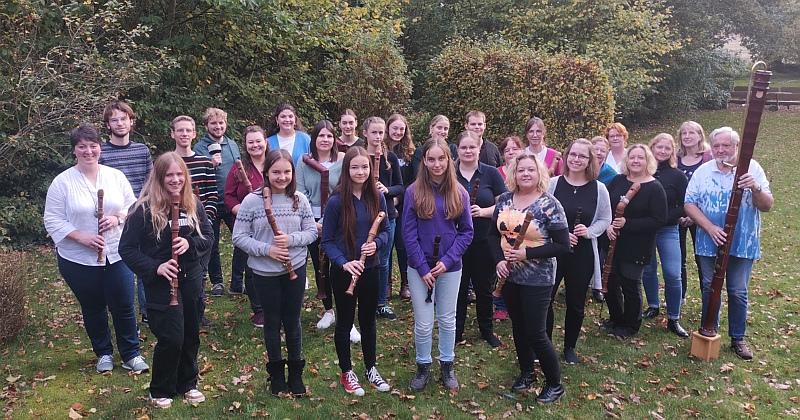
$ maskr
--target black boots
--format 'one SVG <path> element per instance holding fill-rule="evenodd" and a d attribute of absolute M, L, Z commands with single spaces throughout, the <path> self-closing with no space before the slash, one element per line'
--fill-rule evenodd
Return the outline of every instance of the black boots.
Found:
<path fill-rule="evenodd" d="M 531 385 L 537 381 L 537 377 L 534 369 L 529 371 L 522 371 L 512 387 L 512 391 L 518 393 L 524 392 L 529 389 Z"/>
<path fill-rule="evenodd" d="M 407 272 L 400 272 L 401 282 L 400 295 L 402 302 L 408 302 L 411 300 L 411 296 L 408 284 L 408 279 Z"/>
<path fill-rule="evenodd" d="M 660 309 L 658 308 L 648 307 L 642 314 L 642 319 L 646 319 L 653 318 L 659 315 L 660 313 Z"/>
<path fill-rule="evenodd" d="M 288 383 L 291 394 L 296 397 L 300 397 L 306 394 L 306 387 L 302 380 L 302 375 L 304 367 L 306 363 L 304 359 L 297 361 L 287 361 L 288 369 Z"/>
<path fill-rule="evenodd" d="M 268 362 L 266 367 L 270 377 L 270 391 L 273 396 L 280 396 L 280 394 L 285 394 L 287 391 L 285 373 L 285 367 L 286 363 L 284 359 L 279 361 Z"/>
<path fill-rule="evenodd" d="M 455 376 L 453 368 L 453 362 L 451 361 L 448 362 L 440 361 L 441 378 L 444 386 L 449 389 L 458 389 L 459 385 Z"/>
<path fill-rule="evenodd" d="M 536 398 L 536 401 L 544 404 L 553 403 L 559 400 L 565 395 L 565 391 L 562 385 L 560 384 L 554 386 L 552 385 L 545 385 L 539 394 Z"/>
<path fill-rule="evenodd" d="M 679 320 L 675 320 L 669 319 L 667 326 L 668 330 L 676 335 L 681 338 L 689 338 L 689 333 L 679 324 Z"/>
<path fill-rule="evenodd" d="M 430 377 L 430 369 L 431 363 L 417 363 L 417 371 L 415 376 L 412 380 L 410 384 L 410 389 L 413 391 L 420 391 L 425 388 Z"/>

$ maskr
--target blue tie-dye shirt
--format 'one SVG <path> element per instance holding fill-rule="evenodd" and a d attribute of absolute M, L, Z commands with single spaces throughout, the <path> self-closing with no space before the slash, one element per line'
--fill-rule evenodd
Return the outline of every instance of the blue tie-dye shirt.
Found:
<path fill-rule="evenodd" d="M 735 167 L 727 174 L 719 170 L 715 160 L 711 160 L 699 167 L 694 173 L 686 189 L 685 203 L 696 204 L 706 217 L 717 226 L 723 227 L 735 177 Z M 753 200 L 753 192 L 749 189 L 744 189 L 737 224 L 734 234 L 730 255 L 738 258 L 755 259 L 760 259 L 760 237 L 761 223 L 760 212 L 755 206 Z M 694 252 L 699 256 L 716 257 L 717 247 L 706 231 L 699 228 Z M 771 194 L 768 181 L 762 167 L 755 160 L 751 160 L 748 172 L 753 175 L 755 182 L 762 187 L 762 193 Z"/>

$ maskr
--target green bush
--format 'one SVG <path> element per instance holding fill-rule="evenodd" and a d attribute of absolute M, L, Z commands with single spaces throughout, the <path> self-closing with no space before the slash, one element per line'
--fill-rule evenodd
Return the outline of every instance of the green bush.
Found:
<path fill-rule="evenodd" d="M 428 110 L 433 114 L 441 113 L 451 118 L 451 131 L 459 131 L 466 113 L 474 108 L 487 114 L 487 138 L 496 142 L 509 135 L 523 135 L 524 125 L 530 117 L 537 116 L 544 120 L 548 131 L 548 145 L 558 149 L 576 137 L 590 137 L 597 134 L 613 121 L 614 109 L 612 91 L 608 77 L 597 63 L 564 55 L 548 56 L 526 47 L 499 40 L 492 40 L 484 42 L 468 42 L 456 41 L 449 45 L 431 62 L 425 101 Z"/>
<path fill-rule="evenodd" d="M 346 108 L 352 109 L 362 121 L 371 116 L 380 116 L 385 119 L 394 112 L 402 112 L 407 108 L 411 93 L 411 81 L 409 77 L 406 62 L 396 41 L 396 37 L 389 31 L 378 33 L 364 33 L 355 38 L 346 55 L 339 59 L 332 59 L 326 64 L 328 79 L 332 86 L 329 100 L 337 105 L 340 112 Z"/>
<path fill-rule="evenodd" d="M 42 221 L 42 210 L 33 200 L 29 200 L 27 196 L 16 196 L 14 197 L 0 197 L 0 248 L 5 248 L 13 246 L 28 245 L 44 242 L 46 236 Z"/>
<path fill-rule="evenodd" d="M 24 277 L 27 269 L 25 253 L 17 252 L 1 252 L 0 257 L 0 346 L 17 335 L 24 326 L 26 321 L 25 308 L 27 301 L 26 287 L 27 283 Z"/>

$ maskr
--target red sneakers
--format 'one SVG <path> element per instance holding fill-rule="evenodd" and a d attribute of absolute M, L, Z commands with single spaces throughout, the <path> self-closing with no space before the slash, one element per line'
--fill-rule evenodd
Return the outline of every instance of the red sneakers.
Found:
<path fill-rule="evenodd" d="M 357 396 L 363 396 L 365 393 L 364 389 L 359 384 L 357 376 L 353 370 L 349 370 L 341 375 L 340 381 L 348 393 L 353 394 Z"/>

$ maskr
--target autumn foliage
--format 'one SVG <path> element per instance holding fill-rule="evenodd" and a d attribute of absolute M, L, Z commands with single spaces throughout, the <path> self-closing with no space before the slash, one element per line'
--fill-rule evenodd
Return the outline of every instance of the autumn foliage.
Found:
<path fill-rule="evenodd" d="M 448 116 L 454 121 L 452 126 L 460 126 L 466 113 L 473 109 L 481 110 L 488 116 L 487 138 L 496 142 L 509 135 L 521 135 L 528 118 L 535 116 L 542 118 L 548 126 L 548 147 L 561 148 L 576 137 L 590 137 L 597 134 L 613 120 L 614 110 L 612 90 L 608 77 L 596 62 L 560 55 L 552 56 L 540 53 L 529 48 L 496 40 L 484 42 L 455 42 L 446 47 L 431 63 L 427 89 L 425 93 L 427 105 L 434 112 Z"/>

